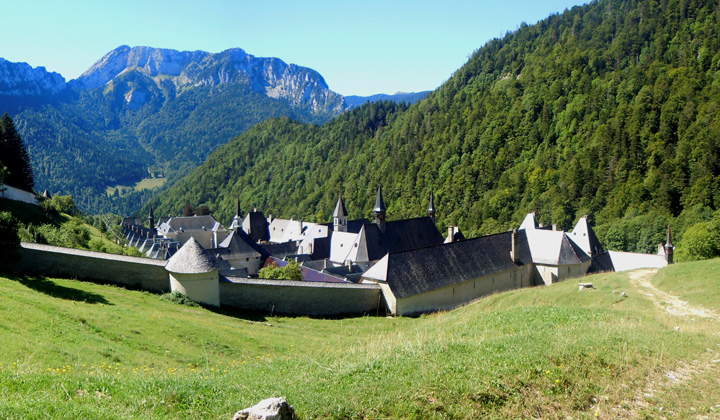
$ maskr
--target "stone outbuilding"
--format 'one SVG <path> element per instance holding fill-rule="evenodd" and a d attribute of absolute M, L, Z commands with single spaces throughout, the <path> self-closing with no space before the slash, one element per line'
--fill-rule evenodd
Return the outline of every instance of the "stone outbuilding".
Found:
<path fill-rule="evenodd" d="M 169 260 L 165 268 L 169 272 L 170 288 L 172 292 L 180 292 L 197 302 L 213 306 L 220 306 L 218 261 L 198 243 L 195 238 L 190 237 L 187 241 Z"/>

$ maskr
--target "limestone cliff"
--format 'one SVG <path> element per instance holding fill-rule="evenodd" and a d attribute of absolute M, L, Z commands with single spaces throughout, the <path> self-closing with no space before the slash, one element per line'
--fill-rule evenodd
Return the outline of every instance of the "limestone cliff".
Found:
<path fill-rule="evenodd" d="M 30 96 L 53 95 L 65 89 L 66 84 L 64 79 L 60 74 L 53 72 L 49 72 L 43 67 L 32 68 L 28 63 L 16 63 L 0 58 L 0 95 L 15 96 Z"/>
<path fill-rule="evenodd" d="M 329 89 L 323 77 L 317 72 L 308 68 L 286 63 L 277 58 L 262 58 L 251 55 L 239 48 L 231 49 L 218 53 L 212 53 L 201 51 L 182 51 L 144 47 L 135 47 L 121 46 L 105 55 L 77 79 L 70 82 L 74 87 L 92 89 L 112 83 L 120 76 L 131 71 L 136 71 L 154 80 L 157 85 L 167 86 L 169 80 L 177 91 L 196 86 L 214 86 L 237 83 L 250 85 L 253 90 L 264 94 L 271 98 L 287 100 L 294 107 L 308 108 L 315 113 L 338 113 L 344 110 L 343 97 Z M 138 98 L 137 93 L 133 92 L 127 97 Z"/>

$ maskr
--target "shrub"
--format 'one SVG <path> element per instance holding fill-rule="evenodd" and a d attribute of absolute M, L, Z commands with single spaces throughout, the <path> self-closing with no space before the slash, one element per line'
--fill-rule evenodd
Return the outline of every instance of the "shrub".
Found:
<path fill-rule="evenodd" d="M 177 304 L 194 307 L 199 307 L 198 303 L 197 303 L 181 292 L 176 291 L 174 292 L 162 294 L 160 298 Z"/>

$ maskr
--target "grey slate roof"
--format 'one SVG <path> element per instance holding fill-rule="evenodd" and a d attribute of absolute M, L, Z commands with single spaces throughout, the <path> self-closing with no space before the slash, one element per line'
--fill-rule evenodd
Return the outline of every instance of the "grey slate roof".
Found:
<path fill-rule="evenodd" d="M 181 231 L 203 230 L 212 231 L 213 227 L 218 223 L 212 216 L 207 215 L 203 216 L 173 217 L 158 227 L 158 232 L 165 234 L 169 232 L 177 232 Z"/>
<path fill-rule="evenodd" d="M 252 240 L 241 228 L 230 233 L 218 246 L 218 248 L 213 248 L 211 251 L 212 254 L 219 254 L 225 259 L 231 259 L 235 258 L 246 257 L 249 255 L 259 256 L 263 258 L 267 257 L 269 254 Z"/>
<path fill-rule="evenodd" d="M 192 237 L 169 259 L 165 268 L 170 272 L 187 274 L 196 273 L 207 273 L 218 269 L 218 264 L 216 259 L 210 254 Z"/>
<path fill-rule="evenodd" d="M 298 250 L 298 245 L 294 242 L 285 242 L 287 243 L 273 244 L 260 244 L 259 247 L 264 251 L 264 255 L 269 255 L 274 256 L 279 258 L 283 258 L 290 255 L 296 255 Z"/>
<path fill-rule="evenodd" d="M 384 234 L 375 223 L 369 223 L 365 225 L 365 237 L 367 246 L 368 258 L 371 261 L 377 260 L 381 258 L 389 252 L 396 252 L 441 244 L 446 240 L 438 230 L 430 217 L 419 217 L 421 218 L 406 219 L 386 222 L 386 226 Z"/>
<path fill-rule="evenodd" d="M 524 230 L 519 232 L 520 258 L 516 265 L 510 256 L 512 231 L 470 239 L 464 241 L 444 244 L 401 252 L 389 253 L 388 260 L 387 283 L 396 298 L 401 299 L 482 277 L 531 263 L 531 259 Z"/>

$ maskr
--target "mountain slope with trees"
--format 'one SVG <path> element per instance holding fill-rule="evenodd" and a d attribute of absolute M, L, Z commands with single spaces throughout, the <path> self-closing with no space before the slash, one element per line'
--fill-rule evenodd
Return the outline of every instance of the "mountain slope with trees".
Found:
<path fill-rule="evenodd" d="M 610 248 L 652 252 L 663 237 L 670 221 L 678 239 L 689 226 L 719 218 L 720 194 L 720 8 L 717 1 L 687 0 L 636 1 L 595 1 L 510 33 L 483 46 L 445 84 L 422 101 L 407 108 L 389 104 L 368 104 L 319 127 L 282 120 L 269 121 L 253 128 L 211 156 L 203 166 L 151 204 L 162 213 L 176 213 L 185 203 L 210 205 L 222 220 L 232 216 L 234 197 L 239 196 L 244 209 L 255 207 L 276 215 L 327 221 L 336 197 L 342 192 L 352 218 L 369 215 L 376 187 L 382 184 L 390 217 L 397 218 L 423 215 L 431 189 L 435 192 L 439 227 L 456 223 L 469 235 L 485 234 L 517 226 L 528 211 L 536 211 L 540 221 L 568 229 L 581 214 L 590 214 L 604 243 Z"/>

